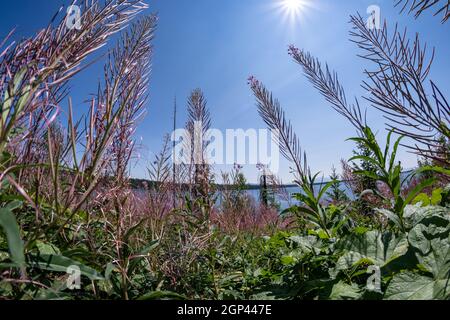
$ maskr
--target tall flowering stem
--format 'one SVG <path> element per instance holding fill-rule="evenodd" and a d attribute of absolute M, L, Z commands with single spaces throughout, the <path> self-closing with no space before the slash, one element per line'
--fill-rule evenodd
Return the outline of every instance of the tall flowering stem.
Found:
<path fill-rule="evenodd" d="M 258 80 L 253 75 L 248 79 L 248 83 L 252 90 L 257 100 L 257 106 L 259 114 L 270 129 L 279 133 L 279 146 L 283 156 L 295 166 L 294 171 L 298 176 L 297 177 L 299 178 L 306 175 L 309 170 L 307 164 L 306 153 L 302 153 L 299 139 L 297 135 L 294 131 L 291 122 L 286 119 L 285 113 L 277 99 L 273 98 L 272 93 Z"/>
<path fill-rule="evenodd" d="M 9 140 L 12 130 L 25 121 L 35 113 L 40 113 L 45 109 L 45 114 L 57 105 L 67 93 L 65 85 L 69 79 L 86 67 L 83 63 L 86 57 L 105 45 L 108 38 L 117 32 L 136 15 L 147 7 L 143 2 L 135 0 L 125 1 L 107 1 L 103 6 L 97 1 L 85 1 L 80 7 L 82 25 L 81 29 L 67 27 L 66 21 L 69 17 L 63 16 L 58 24 L 51 24 L 33 37 L 22 41 L 16 44 L 12 43 L 5 48 L 0 50 L 0 108 L 1 112 L 0 129 L 0 155 L 4 150 Z M 5 46 L 12 34 L 11 34 L 1 43 Z"/>
<path fill-rule="evenodd" d="M 348 102 L 344 89 L 339 80 L 337 73 L 333 71 L 331 71 L 328 65 L 323 66 L 321 62 L 310 54 L 291 45 L 288 50 L 289 55 L 302 67 L 304 73 L 308 79 L 314 86 L 325 98 L 337 112 L 343 116 L 360 132 L 362 132 L 366 124 L 365 113 L 364 115 L 356 98 L 354 103 L 352 104 Z"/>
<path fill-rule="evenodd" d="M 400 31 L 396 25 L 391 33 L 386 22 L 380 30 L 368 28 L 361 16 L 350 16 L 353 29 L 351 33 L 352 40 L 362 52 L 361 57 L 370 62 L 374 67 L 365 71 L 369 80 L 363 81 L 363 87 L 368 93 L 366 100 L 374 107 L 383 112 L 390 130 L 413 139 L 417 143 L 409 147 L 421 155 L 445 162 L 450 165 L 448 161 L 449 152 L 439 153 L 442 138 L 448 142 L 450 138 L 450 106 L 444 94 L 432 80 L 427 84 L 430 71 L 434 58 L 434 50 L 428 50 L 427 45 L 421 42 L 417 34 L 412 42 L 407 36 L 407 30 Z"/>
<path fill-rule="evenodd" d="M 443 15 L 442 19 L 442 23 L 447 22 L 450 17 L 450 0 L 394 0 L 396 6 L 400 6 L 402 11 L 408 11 L 408 13 L 413 13 L 415 16 L 417 18 L 425 12 L 431 9 L 434 10 L 434 14 L 435 16 L 439 15 Z"/>

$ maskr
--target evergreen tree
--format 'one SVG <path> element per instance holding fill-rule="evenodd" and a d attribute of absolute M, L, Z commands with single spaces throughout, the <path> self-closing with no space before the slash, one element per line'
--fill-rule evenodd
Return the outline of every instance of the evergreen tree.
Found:
<path fill-rule="evenodd" d="M 366 190 L 372 190 L 376 188 L 376 183 L 377 181 L 371 178 L 364 176 L 359 176 L 361 190 L 356 190 L 360 193 Z M 362 170 L 376 174 L 377 170 L 375 166 L 369 161 L 365 160 L 361 160 L 359 164 L 353 163 L 353 167 L 354 171 Z M 364 145 L 359 143 L 357 145 L 357 150 L 354 150 L 353 153 L 356 156 L 363 156 L 369 158 L 375 157 L 374 156 L 373 152 Z"/>
<path fill-rule="evenodd" d="M 327 193 L 327 195 L 332 202 L 337 204 L 349 201 L 349 198 L 344 190 L 340 189 L 340 177 L 336 170 L 336 169 L 333 165 L 332 170 L 332 172 L 330 176 L 330 179 L 334 182 Z"/>
<path fill-rule="evenodd" d="M 358 186 L 357 190 L 353 190 L 355 194 L 359 196 L 363 192 L 367 190 L 376 190 L 377 186 L 377 181 L 365 175 L 357 175 L 358 182 L 356 185 Z M 373 173 L 376 175 L 377 171 L 376 167 L 370 161 L 364 160 L 360 160 L 359 164 L 352 162 L 353 171 L 364 171 Z M 356 203 L 356 207 L 359 212 L 366 215 L 372 213 L 372 207 L 369 202 L 365 199 L 359 199 Z M 363 156 L 369 158 L 375 157 L 372 151 L 362 144 L 358 142 L 357 149 L 352 152 L 356 156 Z"/>

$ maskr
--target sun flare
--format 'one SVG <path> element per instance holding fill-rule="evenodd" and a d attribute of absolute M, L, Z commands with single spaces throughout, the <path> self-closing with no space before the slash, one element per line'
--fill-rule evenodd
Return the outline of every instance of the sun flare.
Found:
<path fill-rule="evenodd" d="M 279 11 L 283 16 L 285 21 L 289 21 L 291 25 L 296 24 L 305 14 L 307 10 L 314 6 L 313 5 L 312 0 L 277 0 L 275 4 Z"/>
<path fill-rule="evenodd" d="M 283 6 L 285 10 L 291 13 L 298 13 L 303 9 L 305 4 L 303 0 L 283 0 L 282 2 L 282 6 Z"/>

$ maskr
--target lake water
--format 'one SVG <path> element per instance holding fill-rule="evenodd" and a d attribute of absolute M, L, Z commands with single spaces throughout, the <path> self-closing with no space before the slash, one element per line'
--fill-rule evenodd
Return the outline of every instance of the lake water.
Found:
<path fill-rule="evenodd" d="M 301 189 L 297 186 L 284 186 L 284 192 L 280 193 L 283 195 L 276 195 L 276 202 L 280 205 L 280 209 L 283 210 L 288 208 L 297 202 L 292 199 L 292 195 L 296 193 L 300 193 Z M 260 201 L 261 188 L 254 188 L 246 191 L 256 202 Z M 355 199 L 355 195 L 353 193 L 348 187 L 346 183 L 340 181 L 339 188 L 345 192 L 347 196 L 351 199 Z M 314 189 L 317 195 L 319 190 L 324 187 L 326 183 L 314 185 Z M 402 179 L 407 178 L 412 171 L 407 171 L 402 174 Z M 217 205 L 219 205 L 221 201 L 220 191 L 219 190 L 217 200 Z M 134 190 L 139 194 L 147 191 L 142 190 Z M 407 181 L 411 179 L 408 177 Z"/>
<path fill-rule="evenodd" d="M 279 195 L 276 196 L 276 202 L 280 204 L 280 209 L 282 210 L 286 209 L 295 204 L 295 200 L 292 197 L 293 194 L 300 193 L 301 189 L 297 186 L 288 186 L 284 187 L 284 191 L 281 196 Z M 246 191 L 249 195 L 257 201 L 260 201 L 260 197 L 261 189 L 251 189 Z M 345 183 L 340 183 L 339 188 L 345 192 L 350 199 L 354 199 L 354 196 L 352 192 Z M 325 184 L 318 184 L 313 187 L 317 195 L 319 191 Z M 219 199 L 220 202 L 220 196 Z"/>
<path fill-rule="evenodd" d="M 295 200 L 292 199 L 292 195 L 296 193 L 300 193 L 301 189 L 296 186 L 286 186 L 285 190 L 289 197 L 283 196 L 285 197 L 276 197 L 276 201 L 280 204 L 281 209 L 283 210 L 295 204 Z M 349 187 L 343 182 L 339 182 L 339 188 L 345 192 L 347 196 L 351 199 L 355 199 L 355 196 Z M 255 200 L 260 201 L 260 189 L 252 189 L 247 191 Z M 401 173 L 401 179 L 405 179 L 405 183 L 408 183 L 411 179 L 411 174 L 414 170 L 408 170 Z M 319 190 L 325 186 L 327 182 L 323 183 L 314 185 L 314 189 L 317 195 Z"/>

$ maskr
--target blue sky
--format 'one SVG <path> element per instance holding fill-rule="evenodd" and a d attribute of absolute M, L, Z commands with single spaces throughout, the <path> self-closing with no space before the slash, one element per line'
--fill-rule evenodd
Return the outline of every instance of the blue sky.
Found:
<path fill-rule="evenodd" d="M 374 4 L 381 7 L 382 17 L 392 25 L 397 21 L 401 27 L 407 26 L 411 34 L 419 31 L 421 38 L 437 49 L 434 67 L 430 76 L 442 88 L 448 88 L 450 84 L 447 74 L 450 66 L 449 24 L 442 25 L 439 19 L 426 14 L 416 21 L 411 15 L 399 14 L 399 9 L 393 7 L 393 1 L 355 0 L 311 0 L 309 5 L 295 21 L 286 18 L 277 6 L 277 0 L 148 0 L 149 12 L 158 12 L 159 24 L 154 44 L 155 48 L 147 117 L 139 126 L 137 134 L 142 140 L 139 163 L 133 165 L 132 174 L 137 177 L 146 177 L 146 165 L 160 148 L 163 135 L 172 131 L 172 112 L 174 96 L 177 95 L 179 111 L 178 123 L 181 127 L 185 121 L 185 102 L 191 90 L 200 87 L 206 95 L 213 120 L 213 127 L 221 130 L 230 129 L 266 128 L 257 113 L 254 97 L 247 85 L 248 76 L 253 75 L 266 84 L 280 101 L 293 124 L 309 157 L 309 163 L 314 171 L 321 171 L 327 176 L 333 164 L 339 167 L 340 159 L 350 158 L 353 144 L 344 140 L 354 135 L 354 129 L 329 106 L 304 78 L 299 67 L 288 57 L 287 48 L 290 43 L 310 51 L 337 71 L 349 97 L 362 95 L 364 91 L 360 87 L 365 63 L 355 55 L 359 52 L 349 40 L 349 15 L 358 12 L 365 16 L 367 7 Z M 15 38 L 30 36 L 46 24 L 61 4 L 66 4 L 71 1 L 51 1 L 22 0 L 2 2 L 2 18 L 0 22 L 0 36 L 6 35 L 12 27 L 17 27 Z M 102 63 L 100 62 L 75 78 L 71 85 L 77 114 L 86 113 L 88 106 L 82 102 L 95 91 L 102 74 Z M 369 122 L 381 139 L 385 136 L 383 119 L 379 112 L 369 109 Z M 416 165 L 416 157 L 402 150 L 399 156 L 405 168 Z M 257 180 L 258 172 L 254 166 L 244 168 L 248 179 L 252 183 Z M 283 182 L 290 182 L 289 165 L 283 161 L 280 172 Z M 220 166 L 217 170 L 227 169 Z"/>

